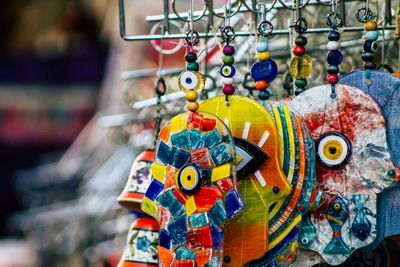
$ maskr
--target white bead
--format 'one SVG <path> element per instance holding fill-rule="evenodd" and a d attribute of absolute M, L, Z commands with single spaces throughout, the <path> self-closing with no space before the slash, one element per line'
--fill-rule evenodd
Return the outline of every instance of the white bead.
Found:
<path fill-rule="evenodd" d="M 223 77 L 222 79 L 222 83 L 225 85 L 230 85 L 234 83 L 234 82 L 233 78 Z"/>
<path fill-rule="evenodd" d="M 327 49 L 330 50 L 338 50 L 339 48 L 339 42 L 335 41 L 329 41 L 327 44 Z"/>

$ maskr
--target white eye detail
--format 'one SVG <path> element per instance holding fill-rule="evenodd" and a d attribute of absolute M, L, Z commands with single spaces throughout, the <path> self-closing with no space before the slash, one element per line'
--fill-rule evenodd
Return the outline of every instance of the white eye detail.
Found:
<path fill-rule="evenodd" d="M 185 71 L 180 74 L 180 75 L 178 79 L 178 83 L 181 90 L 185 92 L 189 90 L 201 91 L 204 87 L 204 76 L 197 72 L 191 71 Z"/>
<path fill-rule="evenodd" d="M 321 163 L 328 167 L 335 167 L 341 165 L 346 162 L 349 158 L 351 154 L 351 146 L 349 140 L 343 135 L 337 132 L 328 132 L 323 134 L 318 141 L 317 146 L 317 154 L 319 159 Z"/>

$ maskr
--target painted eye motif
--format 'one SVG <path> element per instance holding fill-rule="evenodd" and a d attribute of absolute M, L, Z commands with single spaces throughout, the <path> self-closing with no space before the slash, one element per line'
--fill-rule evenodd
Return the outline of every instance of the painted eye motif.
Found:
<path fill-rule="evenodd" d="M 201 178 L 200 173 L 197 167 L 193 165 L 188 165 L 181 170 L 178 176 L 178 185 L 181 191 L 186 194 L 188 195 L 192 195 L 194 194 L 200 189 L 201 185 Z"/>
<path fill-rule="evenodd" d="M 243 179 L 247 177 L 256 171 L 270 156 L 265 152 L 258 147 L 247 140 L 242 138 L 234 137 L 235 143 L 235 148 L 237 156 L 237 167 L 236 165 L 237 177 L 239 179 Z"/>
<path fill-rule="evenodd" d="M 221 67 L 220 74 L 224 77 L 233 77 L 235 74 L 235 68 L 232 66 L 228 65 L 224 65 Z"/>
<path fill-rule="evenodd" d="M 319 159 L 321 163 L 328 167 L 334 167 L 339 166 L 345 163 L 349 158 L 351 154 L 351 146 L 349 140 L 343 135 L 337 132 L 328 132 L 323 134 L 318 141 L 317 146 L 317 154 Z"/>
<path fill-rule="evenodd" d="M 185 92 L 189 90 L 201 91 L 204 87 L 205 83 L 205 80 L 203 75 L 197 72 L 193 71 L 183 71 L 178 78 L 178 83 L 181 90 Z"/>

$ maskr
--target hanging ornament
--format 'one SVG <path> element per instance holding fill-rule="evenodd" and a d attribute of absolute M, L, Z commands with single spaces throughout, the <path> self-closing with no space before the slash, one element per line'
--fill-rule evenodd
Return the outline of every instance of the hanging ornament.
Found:
<path fill-rule="evenodd" d="M 244 206 L 243 201 L 237 190 L 235 163 L 236 157 L 232 136 L 229 130 L 219 118 L 212 114 L 197 111 L 199 105 L 196 101 L 199 93 L 204 87 L 204 77 L 198 71 L 197 64 L 191 64 L 190 68 L 180 74 L 178 80 L 180 89 L 186 93 L 187 107 L 190 112 L 176 116 L 166 125 L 160 131 L 155 153 L 155 159 L 151 169 L 152 179 L 143 199 L 142 210 L 157 219 L 160 226 L 160 244 L 157 248 L 160 261 L 164 267 L 175 266 L 197 266 L 202 267 L 206 264 L 219 264 L 222 260 L 222 235 L 226 223 L 241 213 Z M 193 53 L 193 47 L 198 41 L 198 33 L 192 30 L 187 35 L 186 43 L 190 46 L 185 58 L 188 64 L 194 63 L 197 57 Z"/>
<path fill-rule="evenodd" d="M 325 18 L 327 24 L 331 29 L 328 35 L 328 39 L 327 48 L 329 52 L 327 56 L 327 60 L 328 64 L 326 81 L 331 85 L 331 97 L 336 97 L 335 90 L 335 85 L 339 80 L 339 66 L 343 60 L 343 56 L 339 50 L 340 45 L 339 44 L 340 34 L 337 29 L 342 26 L 342 21 L 340 15 L 336 13 L 335 8 L 337 1 L 332 1 L 332 11 L 327 14 Z"/>
<path fill-rule="evenodd" d="M 132 224 L 129 229 L 126 243 L 123 254 L 118 267 L 145 267 L 158 266 L 157 247 L 159 243 L 159 228 L 158 224 L 156 220 L 150 217 L 142 217 L 135 220 Z"/>
<path fill-rule="evenodd" d="M 331 92 L 331 86 L 321 86 L 310 89 L 293 99 L 289 99 L 287 103 L 300 113 L 305 120 L 310 130 L 311 135 L 316 145 L 316 171 L 317 177 L 326 198 L 325 203 L 315 211 L 311 212 L 310 219 L 305 225 L 300 242 L 305 237 L 315 236 L 313 242 L 307 242 L 307 248 L 318 252 L 328 264 L 336 265 L 345 261 L 356 249 L 367 246 L 375 241 L 377 233 L 377 194 L 387 188 L 395 185 L 400 177 L 400 173 L 391 160 L 386 138 L 385 120 L 378 105 L 369 96 L 359 89 L 345 85 L 336 84 L 336 98 L 327 97 Z"/>
<path fill-rule="evenodd" d="M 250 71 L 250 75 L 256 83 L 256 88 L 259 92 L 258 94 L 258 98 L 263 101 L 270 99 L 271 93 L 269 89 L 268 91 L 269 84 L 276 78 L 278 71 L 277 65 L 274 60 L 271 59 L 271 55 L 268 51 L 269 47 L 266 41 L 266 37 L 271 36 L 273 29 L 273 25 L 269 21 L 265 19 L 265 5 L 259 5 L 261 10 L 258 10 L 261 14 L 262 21 L 258 24 L 258 32 L 261 36 L 261 41 L 256 44 L 257 55 L 258 61 L 253 64 Z"/>
<path fill-rule="evenodd" d="M 246 207 L 242 214 L 230 221 L 225 228 L 224 237 L 224 266 L 242 266 L 265 255 L 270 246 L 268 239 L 268 229 L 269 211 L 272 204 L 287 196 L 291 190 L 290 182 L 286 178 L 279 163 L 279 144 L 278 133 L 272 117 L 265 108 L 255 101 L 245 97 L 235 95 L 228 98 L 231 105 L 227 106 L 224 96 L 215 97 L 207 100 L 202 103 L 199 110 L 213 113 L 222 119 L 229 128 L 234 138 L 236 155 L 236 167 L 239 192 L 242 196 Z"/>
<path fill-rule="evenodd" d="M 141 212 L 140 205 L 148 187 L 151 181 L 151 166 L 153 162 L 154 156 L 154 150 L 146 150 L 139 155 L 135 160 L 133 164 L 125 187 L 122 192 L 119 196 L 117 200 L 120 205 L 130 210 L 134 211 Z"/>
<path fill-rule="evenodd" d="M 295 40 L 296 45 L 293 50 L 293 54 L 295 55 L 291 60 L 289 67 L 290 73 L 295 80 L 295 95 L 298 95 L 304 91 L 307 84 L 307 77 L 311 74 L 312 68 L 312 61 L 310 56 L 306 52 L 305 47 L 307 43 L 307 38 L 302 35 L 306 32 L 308 24 L 304 18 L 299 18 L 293 26 L 298 35 Z"/>
<path fill-rule="evenodd" d="M 235 49 L 233 45 L 231 45 L 231 41 L 233 41 L 235 37 L 235 32 L 232 27 L 228 25 L 229 26 L 223 26 L 220 30 L 222 38 L 222 43 L 225 43 L 222 53 L 224 54 L 222 58 L 223 64 L 220 70 L 220 73 L 222 77 L 223 89 L 222 88 L 223 93 L 227 96 L 231 95 L 235 92 L 234 81 L 235 69 L 233 65 L 234 61 L 234 57 Z"/>
<path fill-rule="evenodd" d="M 374 54 L 378 49 L 378 45 L 377 40 L 379 36 L 377 29 L 377 23 L 373 19 L 373 13 L 368 5 L 358 9 L 356 13 L 356 19 L 360 22 L 365 23 L 365 31 L 363 49 L 362 55 L 361 57 L 364 62 L 364 67 L 367 71 L 370 70 L 376 69 L 376 64 L 373 62 Z"/>

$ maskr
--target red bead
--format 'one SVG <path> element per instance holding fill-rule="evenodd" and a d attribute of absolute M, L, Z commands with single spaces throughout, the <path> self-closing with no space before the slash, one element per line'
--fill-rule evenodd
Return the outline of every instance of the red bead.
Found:
<path fill-rule="evenodd" d="M 268 82 L 267 82 L 263 80 L 260 80 L 256 82 L 256 89 L 259 90 L 264 90 L 268 88 Z"/>
<path fill-rule="evenodd" d="M 326 79 L 329 84 L 336 84 L 339 80 L 339 76 L 336 74 L 328 74 Z"/>
<path fill-rule="evenodd" d="M 305 50 L 304 46 L 295 46 L 293 50 L 293 53 L 297 56 L 299 56 L 305 54 Z"/>
<path fill-rule="evenodd" d="M 226 84 L 228 85 L 224 85 L 223 89 L 223 93 L 226 95 L 231 95 L 233 94 L 235 90 L 234 86 L 230 85 Z"/>

